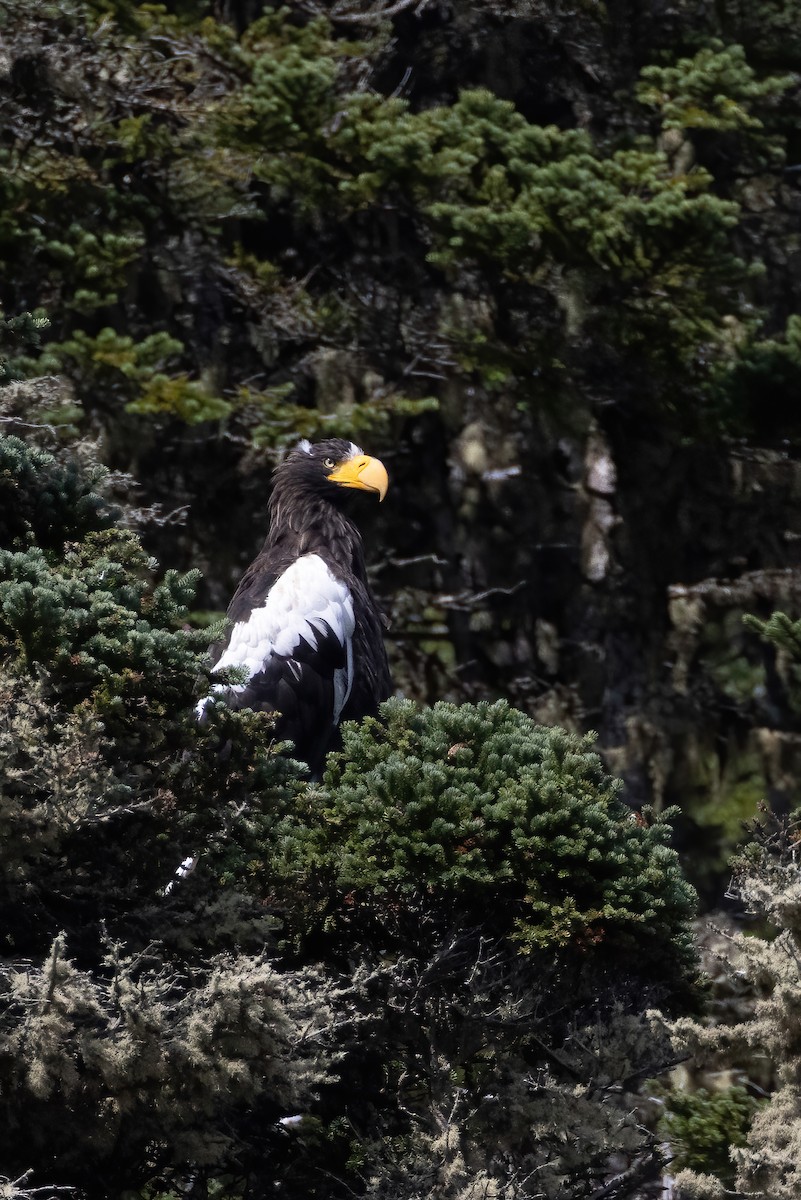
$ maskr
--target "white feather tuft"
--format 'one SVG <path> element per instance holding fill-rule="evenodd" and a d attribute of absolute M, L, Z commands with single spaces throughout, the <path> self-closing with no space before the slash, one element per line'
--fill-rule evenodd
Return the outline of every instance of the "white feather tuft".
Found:
<path fill-rule="evenodd" d="M 244 667 L 250 677 L 261 672 L 273 654 L 292 660 L 302 640 L 313 646 L 320 644 L 327 635 L 327 625 L 346 651 L 347 667 L 334 672 L 334 707 L 331 724 L 336 724 L 350 693 L 353 680 L 352 638 L 356 629 L 352 597 L 346 584 L 334 576 L 323 559 L 316 555 L 304 555 L 293 563 L 274 584 L 263 604 L 252 610 L 247 620 L 235 624 L 227 647 L 216 665 L 217 669 Z M 205 704 L 205 700 L 198 705 L 199 716 Z M 289 667 L 299 677 L 299 668 Z M 216 686 L 214 691 L 226 690 Z"/>
<path fill-rule="evenodd" d="M 302 451 L 308 454 L 311 454 L 312 448 L 311 442 L 307 439 L 301 439 L 298 444 L 297 449 Z"/>

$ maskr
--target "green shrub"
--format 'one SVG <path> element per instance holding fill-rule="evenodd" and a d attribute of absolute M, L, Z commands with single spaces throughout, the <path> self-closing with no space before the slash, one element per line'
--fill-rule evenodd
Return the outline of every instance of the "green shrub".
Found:
<path fill-rule="evenodd" d="M 456 706 L 444 702 L 422 710 L 409 701 L 390 700 L 382 708 L 381 719 L 344 727 L 342 752 L 330 758 L 321 791 L 310 793 L 307 810 L 283 828 L 282 860 L 269 862 L 310 897 L 329 926 L 353 927 L 359 919 L 381 921 L 388 931 L 409 912 L 461 914 L 465 923 L 476 919 L 532 951 L 570 946 L 585 951 L 637 946 L 638 956 L 667 955 L 681 971 L 692 962 L 687 922 L 693 910 L 693 894 L 682 878 L 675 853 L 668 847 L 669 827 L 661 820 L 648 821 L 631 812 L 619 798 L 619 789 L 590 748 L 591 739 L 540 726 L 504 702 Z"/>
<path fill-rule="evenodd" d="M 0 918 L 3 952 L 0 958 L 0 1161 L 12 1179 L 34 1168 L 43 1187 L 55 1181 L 88 1194 L 116 1196 L 144 1186 L 163 1186 L 192 1168 L 217 1174 L 242 1147 L 242 1114 L 263 1103 L 273 1120 L 284 1106 L 305 1103 L 328 1069 L 320 1028 L 333 1020 L 322 995 L 313 996 L 301 974 L 277 970 L 264 955 L 274 921 L 242 891 L 214 887 L 203 904 L 192 886 L 165 891 L 184 855 L 198 847 L 219 858 L 232 840 L 246 851 L 248 817 L 257 802 L 278 809 L 298 784 L 299 768 L 275 752 L 267 715 L 223 713 L 201 730 L 192 711 L 198 689 L 208 686 L 207 645 L 215 630 L 199 633 L 183 627 L 195 577 L 168 571 L 161 580 L 133 532 L 112 527 L 113 514 L 78 470 L 14 438 L 0 438 L 3 540 L 12 549 L 0 549 Z"/>
<path fill-rule="evenodd" d="M 194 577 L 159 573 L 133 533 L 118 529 L 89 482 L 16 439 L 0 439 L 15 536 L 0 554 L 0 998 L 0 1162 L 13 1179 L 37 1163 L 34 1185 L 72 1186 L 89 1198 L 200 1189 L 244 1197 L 268 1184 L 279 1194 L 338 1200 L 360 1189 L 369 1197 L 472 1196 L 534 1174 L 547 1200 L 580 1193 L 623 1151 L 649 1170 L 657 1160 L 653 1136 L 638 1125 L 628 1096 L 629 1080 L 662 1069 L 667 1045 L 643 1010 L 645 998 L 682 999 L 691 965 L 686 923 L 693 902 L 665 842 L 666 826 L 644 824 L 627 811 L 585 739 L 539 727 L 504 704 L 433 708 L 391 701 L 380 719 L 345 727 L 343 749 L 316 786 L 275 742 L 271 715 L 216 707 L 201 727 L 192 704 L 210 685 L 205 643 L 215 635 L 185 628 Z M 188 853 L 199 857 L 194 873 L 175 884 L 175 868 Z"/>
<path fill-rule="evenodd" d="M 0 386 L 21 377 L 16 362 L 21 350 L 28 350 L 40 347 L 42 331 L 49 327 L 50 321 L 40 309 L 34 313 L 26 312 L 7 318 L 0 307 Z"/>
<path fill-rule="evenodd" d="M 797 810 L 788 816 L 775 816 L 763 802 L 760 818 L 747 829 L 752 838 L 732 861 L 733 876 L 727 893 L 751 919 L 751 928 L 722 939 L 722 967 L 736 979 L 738 993 L 745 998 L 722 1020 L 700 1022 L 686 1016 L 672 1025 L 675 1049 L 684 1057 L 692 1055 L 696 1070 L 736 1072 L 759 1081 L 759 1090 L 770 1089 L 759 1104 L 741 1086 L 711 1095 L 701 1091 L 694 1096 L 670 1094 L 668 1128 L 676 1143 L 681 1171 L 678 1181 L 688 1200 L 703 1200 L 724 1194 L 724 1185 L 737 1189 L 737 1194 L 770 1196 L 771 1200 L 795 1200 L 801 1184 L 798 1147 L 801 1143 L 801 1098 L 798 1087 L 801 1039 L 801 889 L 799 885 L 798 847 L 801 840 L 801 813 Z M 765 621 L 746 615 L 745 623 L 775 647 L 777 668 L 793 711 L 801 710 L 801 622 L 779 611 Z"/>
<path fill-rule="evenodd" d="M 734 1185 L 735 1169 L 729 1153 L 730 1147 L 744 1147 L 746 1143 L 748 1130 L 759 1103 L 742 1085 L 736 1085 L 714 1093 L 700 1087 L 696 1092 L 669 1092 L 666 1097 L 666 1113 L 662 1123 L 664 1136 L 669 1140 L 675 1156 L 672 1166 L 675 1170 L 687 1169 L 715 1176 L 730 1188 Z"/>
<path fill-rule="evenodd" d="M 793 75 L 771 76 L 761 80 L 747 61 L 744 47 L 736 44 L 725 46 L 720 41 L 714 40 L 690 58 L 680 58 L 672 67 L 650 66 L 642 70 L 636 93 L 639 102 L 659 110 L 664 129 L 699 128 L 721 132 L 762 130 L 764 124 L 755 113 L 793 85 Z"/>
<path fill-rule="evenodd" d="M 31 447 L 16 437 L 0 436 L 0 546 L 9 550 L 27 548 L 32 542 L 44 549 L 61 549 L 67 539 L 78 539 L 90 532 L 104 529 L 112 522 L 114 513 L 95 489 L 103 474 L 101 470 L 88 478 L 83 476 L 73 461 L 62 465 L 48 452 Z"/>

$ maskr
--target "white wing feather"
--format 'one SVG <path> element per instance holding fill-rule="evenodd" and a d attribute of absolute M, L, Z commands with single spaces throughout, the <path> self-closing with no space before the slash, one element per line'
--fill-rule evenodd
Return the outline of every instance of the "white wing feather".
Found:
<path fill-rule="evenodd" d="M 247 620 L 235 623 L 227 646 L 215 668 L 244 667 L 250 678 L 264 669 L 271 656 L 276 655 L 286 659 L 295 678 L 301 680 L 301 666 L 292 659 L 303 638 L 311 646 L 320 644 L 332 632 L 346 651 L 346 667 L 334 670 L 332 725 L 337 724 L 351 691 L 353 680 L 353 637 L 355 625 L 352 597 L 346 585 L 334 576 L 323 559 L 316 555 L 305 555 L 291 565 L 275 583 L 261 606 L 253 610 Z M 164 889 L 164 895 L 170 894 L 178 880 L 187 877 L 194 869 L 199 858 L 195 855 L 186 858 L 175 872 L 175 877 Z M 199 701 L 196 711 L 200 719 L 214 694 Z M 228 690 L 224 685 L 215 685 L 212 693 Z M 232 690 L 241 691 L 246 684 L 238 684 Z"/>
<path fill-rule="evenodd" d="M 302 639 L 312 646 L 319 645 L 330 629 L 346 651 L 346 667 L 334 671 L 334 709 L 331 721 L 336 724 L 350 693 L 353 680 L 353 661 L 352 642 L 355 626 L 352 597 L 346 585 L 334 576 L 322 558 L 317 555 L 305 555 L 292 564 L 275 583 L 261 606 L 252 610 L 247 620 L 236 623 L 232 629 L 228 645 L 216 665 L 217 670 L 233 667 L 244 668 L 250 678 L 264 670 L 266 664 L 274 654 L 292 661 Z M 211 696 L 199 702 L 197 710 L 201 716 Z M 214 691 L 226 690 L 223 685 L 216 685 Z M 235 685 L 233 690 L 242 690 L 245 684 Z"/>

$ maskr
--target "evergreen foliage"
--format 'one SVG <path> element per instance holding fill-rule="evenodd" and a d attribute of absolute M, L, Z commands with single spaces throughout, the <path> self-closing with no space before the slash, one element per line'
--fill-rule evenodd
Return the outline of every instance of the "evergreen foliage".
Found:
<path fill-rule="evenodd" d="M 244 898 L 197 905 L 197 896 L 164 894 L 189 837 L 224 840 L 227 823 L 247 808 L 248 775 L 260 782 L 260 798 L 291 788 L 291 764 L 283 761 L 272 774 L 263 764 L 275 755 L 263 735 L 240 774 L 241 749 L 231 755 L 235 768 L 220 770 L 218 733 L 200 734 L 192 717 L 192 699 L 203 676 L 208 636 L 180 628 L 192 582 L 173 573 L 156 583 L 154 566 L 130 532 L 108 528 L 112 515 L 75 469 L 65 471 L 48 455 L 12 438 L 0 441 L 10 502 L 5 527 L 24 549 L 0 551 L 2 694 L 0 820 L 3 836 L 0 905 L 5 950 L 0 976 L 3 997 L 2 1031 L 3 1165 L 12 1179 L 35 1167 L 37 1183 L 75 1186 L 85 1194 L 116 1194 L 199 1165 L 218 1172 L 240 1145 L 230 1130 L 233 1115 L 267 1097 L 268 1113 L 299 1101 L 327 1070 L 318 1030 L 328 1019 L 322 992 L 310 999 L 302 971 L 279 976 L 263 955 L 271 921 Z M 236 739 L 236 720 L 227 720 L 226 737 Z"/>
<path fill-rule="evenodd" d="M 765 622 L 749 614 L 744 618 L 746 625 L 760 634 L 763 639 L 771 644 L 776 652 L 777 666 L 791 706 L 794 712 L 801 713 L 801 619 L 796 620 L 781 611 L 773 613 Z"/>
<path fill-rule="evenodd" d="M 694 1153 L 681 1155 L 686 1169 L 677 1176 L 684 1195 L 699 1200 L 724 1194 L 724 1186 L 730 1183 L 739 1191 L 767 1195 L 773 1200 L 790 1200 L 800 1188 L 799 1151 L 801 1144 L 801 1105 L 799 1101 L 799 998 L 801 994 L 801 886 L 799 882 L 798 847 L 801 822 L 797 812 L 789 817 L 763 816 L 751 830 L 753 837 L 734 861 L 734 874 L 729 891 L 769 936 L 734 935 L 727 955 L 729 970 L 750 984 L 754 999 L 749 1017 L 729 1023 L 701 1024 L 689 1018 L 679 1019 L 672 1030 L 679 1051 L 690 1052 L 698 1066 L 738 1070 L 746 1079 L 755 1066 L 764 1075 L 768 1067 L 774 1087 L 767 1101 L 758 1105 L 740 1088 L 726 1097 L 696 1100 L 675 1097 L 669 1102 L 678 1116 L 679 1138 L 695 1138 L 700 1124 L 706 1125 L 708 1138 L 705 1147 L 696 1139 Z M 787 677 L 795 684 L 801 655 L 801 623 L 778 611 L 765 622 L 751 617 L 747 621 L 785 656 Z M 721 1166 L 721 1149 L 709 1108 L 729 1122 L 728 1155 L 731 1165 Z M 793 701 L 798 705 L 799 692 L 793 689 Z"/>
<path fill-rule="evenodd" d="M 193 578 L 163 575 L 78 473 L 69 474 L 50 455 L 11 438 L 0 441 L 19 532 L 0 554 L 0 914 L 4 949 L 0 967 L 0 1166 L 22 1200 L 27 1187 L 71 1187 L 88 1199 L 191 1189 L 234 1196 L 343 1197 L 527 1195 L 526 1177 L 548 1198 L 578 1197 L 613 1172 L 612 1154 L 627 1154 L 633 1170 L 623 1196 L 659 1168 L 656 1143 L 633 1116 L 629 1090 L 667 1061 L 667 1038 L 643 1011 L 648 1002 L 680 1002 L 688 992 L 690 895 L 659 825 L 642 825 L 625 809 L 584 738 L 538 727 L 506 705 L 417 707 L 390 702 L 380 720 L 349 727 L 321 785 L 307 783 L 300 766 L 273 744 L 269 715 L 216 708 L 203 728 L 194 720 L 193 701 L 209 684 L 205 635 L 185 627 Z M 200 855 L 194 873 L 170 887 L 176 867 L 190 849 Z M 32 505 L 41 484 L 50 487 L 47 508 Z"/>
<path fill-rule="evenodd" d="M 675 1171 L 689 1170 L 715 1177 L 725 1186 L 732 1188 L 735 1172 L 729 1153 L 730 1147 L 745 1147 L 749 1127 L 760 1104 L 742 1085 L 735 1085 L 718 1092 L 711 1092 L 703 1087 L 694 1092 L 671 1092 L 667 1098 L 667 1112 L 663 1122 L 663 1131 L 675 1156 L 670 1168 Z"/>
<path fill-rule="evenodd" d="M 186 628 L 196 575 L 159 570 L 131 532 L 118 529 L 100 472 L 81 475 L 63 452 L 72 439 L 148 489 L 144 504 L 194 505 L 186 530 L 149 528 L 145 543 L 171 562 L 214 564 L 216 607 L 251 544 L 267 464 L 290 438 L 334 434 L 391 443 L 400 492 L 381 585 L 394 594 L 406 678 L 417 695 L 510 695 L 550 719 L 593 724 L 640 796 L 703 792 L 694 815 L 718 829 L 727 785 L 729 825 L 763 792 L 764 767 L 737 760 L 741 728 L 775 721 L 759 669 L 737 653 L 723 620 L 703 643 L 692 596 L 675 635 L 684 683 L 666 684 L 665 590 L 671 582 L 792 560 L 778 500 L 770 537 L 744 537 L 745 496 L 771 496 L 778 476 L 701 448 L 707 435 L 763 433 L 772 448 L 794 433 L 800 357 L 797 261 L 800 0 L 678 0 L 674 5 L 517 3 L 395 5 L 384 22 L 371 4 L 138 4 L 133 0 L 0 0 L 0 420 L 51 450 L 0 438 L 0 621 L 4 959 L 1 1072 L 7 1131 L 0 1170 L 20 1179 L 30 1144 L 43 1164 L 32 1184 L 73 1184 L 88 1195 L 175 1191 L 240 1195 L 420 1197 L 634 1195 L 657 1170 L 656 1140 L 638 1127 L 628 1090 L 671 1056 L 642 1006 L 681 997 L 691 968 L 686 927 L 690 903 L 660 822 L 629 817 L 586 743 L 493 706 L 388 707 L 385 724 L 350 730 L 322 785 L 311 786 L 273 740 L 268 716 L 219 710 L 201 731 L 191 713 L 207 682 L 206 635 Z M 776 1114 L 795 1139 L 793 1097 L 785 1083 L 754 1123 L 739 1175 L 779 1194 L 795 1185 Z M 789 961 L 775 959 L 770 1011 L 752 1037 L 779 1048 L 796 984 Z M 797 689 L 793 621 L 777 618 L 778 676 L 791 701 Z M 769 855 L 741 878 L 769 878 L 754 905 L 793 880 Z M 599 581 L 575 565 L 596 533 L 611 566 Z M 24 382 L 43 371 L 69 376 L 77 395 Z M 679 742 L 714 709 L 716 722 L 680 762 Z M 165 895 L 178 861 L 202 848 L 195 874 Z M 705 472 L 711 495 L 672 514 Z M 693 680 L 690 654 L 701 643 L 712 668 Z M 590 462 L 594 439 L 608 448 L 606 476 Z M 500 767 L 470 747 L 497 739 Z M 717 467 L 737 481 L 721 501 Z M 299 1125 L 275 1125 L 297 1105 Z"/>
<path fill-rule="evenodd" d="M 60 549 L 68 539 L 79 539 L 88 533 L 103 530 L 113 518 L 113 513 L 95 489 L 102 472 L 92 480 L 84 479 L 75 463 L 60 464 L 51 454 L 26 445 L 21 439 L 3 436 L 0 440 L 0 545 L 10 550 L 28 547 L 31 542 L 45 550 Z"/>
<path fill-rule="evenodd" d="M 748 61 L 744 47 L 737 44 L 726 46 L 716 39 L 691 58 L 681 58 L 671 67 L 650 66 L 643 69 L 636 95 L 640 102 L 658 109 L 664 129 L 706 129 L 722 132 L 762 129 L 764 125 L 754 110 L 766 104 L 792 86 L 795 77 L 788 75 L 768 77 L 760 80 Z"/>
<path fill-rule="evenodd" d="M 737 860 L 731 891 L 754 916 L 769 924 L 771 938 L 734 936 L 728 957 L 741 978 L 750 981 L 756 997 L 751 1018 L 731 1024 L 701 1025 L 690 1019 L 680 1019 L 673 1028 L 678 1049 L 692 1053 L 699 1066 L 736 1068 L 746 1075 L 756 1062 L 763 1073 L 769 1063 L 776 1086 L 767 1101 L 757 1107 L 744 1142 L 731 1136 L 729 1155 L 734 1167 L 734 1187 L 740 1191 L 761 1193 L 775 1200 L 791 1200 L 800 1186 L 798 1147 L 801 1142 L 801 1109 L 798 1102 L 798 998 L 801 993 L 799 966 L 799 936 L 801 929 L 797 859 L 798 819 L 785 822 L 768 820 L 755 829 L 755 840 Z M 696 1180 L 688 1169 L 679 1176 L 683 1195 L 702 1197 L 708 1195 L 715 1177 L 707 1162 L 707 1174 Z M 698 1158 L 688 1166 L 699 1166 Z"/>
<path fill-rule="evenodd" d="M 136 577 L 154 566 L 131 533 L 108 530 L 100 535 L 87 535 L 77 547 L 67 549 L 61 562 L 53 566 L 39 546 L 18 552 L 0 552 L 0 635 L 32 673 L 40 666 L 48 668 L 52 681 L 74 704 L 86 699 L 110 721 L 115 711 L 127 711 L 143 699 L 143 691 L 161 670 L 165 704 L 190 694 L 197 675 L 196 661 L 186 655 L 186 649 L 206 649 L 206 633 L 176 637 L 173 624 L 192 596 L 194 579 L 171 571 L 154 587 L 151 579 Z M 187 660 L 195 670 L 186 679 Z"/>
<path fill-rule="evenodd" d="M 737 0 L 723 0 L 720 4 L 704 12 L 701 19 L 701 28 L 704 33 L 716 35 L 735 42 L 742 42 L 752 47 L 756 59 L 776 62 L 795 71 L 801 67 L 801 40 L 798 23 L 801 10 L 797 0 L 758 0 L 753 4 L 743 5 Z M 681 0 L 681 16 L 697 16 L 698 10 L 693 0 Z"/>
<path fill-rule="evenodd" d="M 598 139 L 585 130 L 533 121 L 488 89 L 467 88 L 454 100 L 419 107 L 372 85 L 389 53 L 386 27 L 355 40 L 332 21 L 282 6 L 235 28 L 194 11 L 177 16 L 155 6 L 120 5 L 110 12 L 73 0 L 55 17 L 45 4 L 33 5 L 24 27 L 12 29 L 12 50 L 22 58 L 43 54 L 55 20 L 61 47 L 46 84 L 52 117 L 29 153 L 21 137 L 28 118 L 20 109 L 20 134 L 5 147 L 0 242 L 8 279 L 23 278 L 54 315 L 54 340 L 42 363 L 71 372 L 93 408 L 103 408 L 99 370 L 115 372 L 124 397 L 143 416 L 171 416 L 190 423 L 228 420 L 249 437 L 248 416 L 230 398 L 254 374 L 265 374 L 269 388 L 292 380 L 308 408 L 307 342 L 354 346 L 369 371 L 396 390 L 418 368 L 426 379 L 443 349 L 456 365 L 464 337 L 485 347 L 467 374 L 517 390 L 533 369 L 546 380 L 545 395 L 571 385 L 583 393 L 583 344 L 588 338 L 604 361 L 631 351 L 660 364 L 650 386 L 653 405 L 677 407 L 676 384 L 688 390 L 684 419 L 694 426 L 698 400 L 724 418 L 732 316 L 756 330 L 753 311 L 741 298 L 750 272 L 732 235 L 741 216 L 738 203 L 722 194 L 706 164 L 678 168 L 659 138 L 649 137 L 644 105 L 658 109 L 664 129 L 757 132 L 779 162 L 784 141 L 771 116 L 792 84 L 790 75 L 757 72 L 743 45 L 711 37 L 693 56 L 645 68 L 625 104 L 640 137 Z M 470 302 L 478 289 L 491 299 L 486 314 L 462 312 L 456 337 L 450 300 L 454 290 Z M 159 332 L 172 346 L 154 384 L 140 375 Z M 195 319 L 210 287 L 214 287 L 218 329 Z M 406 247 L 402 265 L 377 248 L 403 231 Z M 356 255 L 355 288 L 342 289 L 343 270 Z M 400 299 L 405 290 L 425 312 L 422 324 Z M 522 305 L 538 315 L 524 331 L 514 314 Z M 94 110 L 93 81 L 101 82 L 106 104 Z M 274 252 L 288 234 L 292 254 Z M 10 286 L 8 304 L 22 300 Z M 91 230 L 81 217 L 94 212 Z"/>
<path fill-rule="evenodd" d="M 670 831 L 665 821 L 636 817 L 618 798 L 618 787 L 604 772 L 589 740 L 538 725 L 503 702 L 458 706 L 442 703 L 421 711 L 412 702 L 392 700 L 382 706 L 382 719 L 345 727 L 342 754 L 334 757 L 301 827 L 285 826 L 282 849 L 292 885 L 308 892 L 325 928 L 342 927 L 348 938 L 359 937 L 359 927 L 381 927 L 389 938 L 397 920 L 441 923 L 444 917 L 513 938 L 526 951 L 572 948 L 584 956 L 636 947 L 640 960 L 671 961 L 678 975 L 694 961 L 686 933 L 694 899 L 666 842 Z"/>
<path fill-rule="evenodd" d="M 8 318 L 0 307 L 0 387 L 20 377 L 15 366 L 16 355 L 10 356 L 21 347 L 29 349 L 40 347 L 42 331 L 49 327 L 49 321 L 41 311 L 33 314 L 25 312 Z"/>
<path fill-rule="evenodd" d="M 338 434 L 391 453 L 394 501 L 374 517 L 387 553 L 380 586 L 393 607 L 393 638 L 404 688 L 423 699 L 510 695 L 530 712 L 597 729 L 638 785 L 637 802 L 680 800 L 705 839 L 717 823 L 690 798 L 721 771 L 734 777 L 730 819 L 736 822 L 767 774 L 752 746 L 720 768 L 718 748 L 765 719 L 754 696 L 732 698 L 695 668 L 687 692 L 668 683 L 661 665 L 672 656 L 663 600 L 669 583 L 771 562 L 774 548 L 753 532 L 745 549 L 724 514 L 770 503 L 764 481 L 737 494 L 740 449 L 729 473 L 693 466 L 709 437 L 762 431 L 773 448 L 794 431 L 798 383 L 796 229 L 798 138 L 796 2 L 652 5 L 645 20 L 635 3 L 403 4 L 384 22 L 373 4 L 153 4 L 1 0 L 0 101 L 6 133 L 0 151 L 0 300 L 7 314 L 49 312 L 52 325 L 45 343 L 4 349 L 12 375 L 54 372 L 71 380 L 77 401 L 58 428 L 61 439 L 92 436 L 112 469 L 144 483 L 143 506 L 188 516 L 180 538 L 151 527 L 146 542 L 167 562 L 210 564 L 198 604 L 218 611 L 255 544 L 251 522 L 265 495 L 265 473 L 290 439 Z M 591 429 L 607 443 L 625 500 L 595 521 L 595 494 L 582 479 Z M 648 647 L 612 654 L 619 677 L 605 680 L 606 630 L 636 639 L 627 606 L 642 614 Z M 588 541 L 611 567 L 597 596 L 583 569 Z M 532 664 L 546 628 L 565 641 L 549 666 Z M 688 746 L 697 711 L 716 725 L 703 747 Z M 706 486 L 722 489 L 709 522 L 696 510 Z M 668 539 L 674 495 L 687 510 Z M 625 697 L 623 717 L 613 716 L 606 697 Z M 529 478 L 540 491 L 535 504 L 524 503 Z"/>
<path fill-rule="evenodd" d="M 37 1178 L 57 1177 L 79 1187 L 84 1194 L 117 1195 L 189 1167 L 200 1170 L 221 1164 L 240 1148 L 231 1122 L 267 1095 L 270 1111 L 297 1104 L 318 1077 L 318 1066 L 303 1062 L 305 1043 L 319 1060 L 314 1035 L 330 1017 L 318 991 L 302 999 L 302 982 L 287 999 L 287 983 L 259 956 L 219 955 L 187 978 L 157 950 L 125 955 L 120 944 L 108 942 L 100 962 L 90 971 L 82 970 L 68 956 L 65 937 L 59 934 L 41 965 L 2 969 L 4 1044 L 0 1064 L 4 1093 L 17 1099 L 4 1103 L 5 1157 L 37 1166 Z M 24 1142 L 14 1154 L 9 1152 L 15 1141 Z"/>

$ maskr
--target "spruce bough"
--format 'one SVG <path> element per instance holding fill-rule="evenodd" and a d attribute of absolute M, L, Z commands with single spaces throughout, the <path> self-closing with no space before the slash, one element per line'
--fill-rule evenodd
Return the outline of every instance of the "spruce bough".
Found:
<path fill-rule="evenodd" d="M 682 878 L 665 819 L 635 815 L 619 797 L 620 785 L 605 773 L 588 737 L 578 737 L 562 729 L 542 727 L 504 702 L 455 705 L 443 702 L 422 710 L 410 701 L 391 700 L 382 707 L 380 718 L 344 727 L 342 752 L 330 758 L 321 796 L 283 823 L 279 858 L 271 854 L 269 868 L 308 896 L 329 927 L 353 926 L 355 910 L 380 918 L 386 930 L 401 922 L 409 905 L 444 914 L 461 910 L 466 920 L 479 920 L 499 935 L 511 935 L 522 949 L 634 948 L 688 968 L 692 961 L 687 922 L 693 911 L 693 891 Z"/>
<path fill-rule="evenodd" d="M 217 710 L 204 729 L 193 719 L 196 694 L 208 688 L 205 634 L 184 628 L 194 580 L 158 568 L 80 474 L 17 439 L 0 439 L 6 506 L 0 537 L 0 918 L 4 945 L 0 966 L 0 1172 L 16 1180 L 37 1163 L 31 1186 L 73 1186 L 85 1198 L 223 1189 L 234 1199 L 268 1187 L 275 1196 L 336 1200 L 358 1192 L 376 1200 L 434 1194 L 450 1200 L 499 1191 L 534 1173 L 547 1200 L 584 1195 L 618 1150 L 654 1162 L 654 1138 L 638 1125 L 627 1081 L 663 1069 L 668 1043 L 643 1011 L 647 1002 L 680 998 L 692 965 L 686 924 L 693 905 L 660 822 L 649 824 L 629 813 L 586 739 L 537 725 L 505 703 L 432 707 L 391 700 L 378 719 L 349 725 L 321 783 L 310 783 L 274 742 L 270 714 Z M 165 895 L 180 857 L 202 847 L 197 871 Z M 280 1122 L 302 1113 L 300 1137 Z"/>

